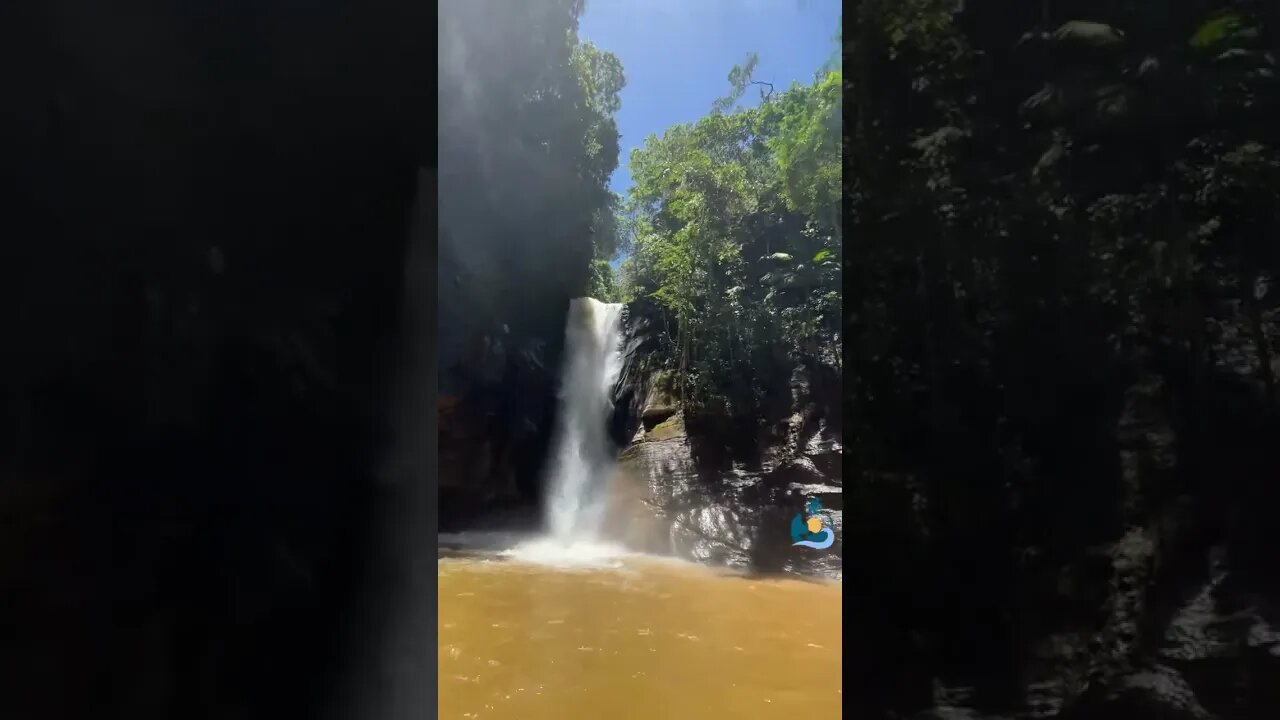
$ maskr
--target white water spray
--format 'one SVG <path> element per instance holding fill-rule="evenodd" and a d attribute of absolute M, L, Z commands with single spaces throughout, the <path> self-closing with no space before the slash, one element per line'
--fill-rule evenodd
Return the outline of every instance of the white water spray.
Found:
<path fill-rule="evenodd" d="M 596 540 L 602 518 L 603 500 L 601 496 L 615 462 L 615 450 L 607 434 L 608 419 L 613 408 L 612 391 L 620 370 L 623 305 L 602 303 L 592 298 L 571 299 L 566 325 L 566 339 L 560 393 L 560 410 L 548 481 L 547 521 L 552 540 L 560 544 L 589 543 Z"/>

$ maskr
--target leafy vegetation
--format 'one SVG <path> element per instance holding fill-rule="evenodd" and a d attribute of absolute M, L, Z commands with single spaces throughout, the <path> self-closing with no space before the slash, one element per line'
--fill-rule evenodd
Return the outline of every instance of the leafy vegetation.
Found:
<path fill-rule="evenodd" d="M 946 595 L 951 608 L 915 622 L 960 633 L 937 641 L 975 648 L 1015 668 L 1022 638 L 1074 611 L 1043 590 L 1063 568 L 1132 527 L 1150 527 L 1172 498 L 1188 492 L 1217 509 L 1242 497 L 1275 497 L 1274 480 L 1243 468 L 1262 461 L 1256 428 L 1274 426 L 1277 242 L 1280 225 L 1280 121 L 1275 71 L 1280 16 L 1274 4 L 1255 2 L 1043 2 L 924 0 L 861 0 L 853 4 L 844 49 L 847 142 L 843 173 L 847 209 L 844 310 L 848 334 L 845 420 L 852 429 L 849 527 L 859 545 L 883 550 L 850 558 L 853 577 L 877 577 L 885 594 Z M 998 603 L 1003 615 L 977 636 L 969 612 Z M 1210 468 L 1241 468 L 1229 483 Z M 909 512 L 886 513 L 904 495 Z M 960 569 L 977 557 L 990 567 Z M 915 577 L 902 578 L 897 567 L 914 567 Z M 1029 592 L 1036 618 L 1023 611 Z M 1238 421 L 1252 430 L 1225 431 Z"/>
<path fill-rule="evenodd" d="M 668 362 L 677 370 L 681 395 L 692 408 L 717 405 L 732 415 L 758 416 L 772 368 L 781 366 L 790 355 L 839 363 L 841 229 L 840 206 L 841 71 L 821 71 L 812 83 L 774 92 L 771 85 L 752 81 L 755 55 L 729 73 L 731 92 L 715 103 L 709 115 L 694 123 L 674 126 L 632 153 L 630 167 L 634 184 L 626 203 L 631 254 L 622 265 L 621 296 L 626 299 L 649 298 L 657 302 L 669 319 Z M 758 106 L 732 110 L 751 85 L 762 87 Z"/>
<path fill-rule="evenodd" d="M 615 209 L 619 200 L 608 190 L 608 181 L 618 163 L 618 132 L 614 118 L 625 79 L 618 57 L 577 37 L 578 18 L 584 10 L 583 0 L 541 0 L 513 5 L 499 0 L 449 3 L 442 7 L 440 38 L 440 193 L 441 361 L 446 373 L 444 392 L 453 392 L 456 373 L 481 367 L 485 360 L 467 356 L 468 348 L 485 347 L 484 337 L 508 333 L 515 344 L 555 341 L 568 299 L 593 289 L 593 258 L 607 259 L 616 254 Z"/>

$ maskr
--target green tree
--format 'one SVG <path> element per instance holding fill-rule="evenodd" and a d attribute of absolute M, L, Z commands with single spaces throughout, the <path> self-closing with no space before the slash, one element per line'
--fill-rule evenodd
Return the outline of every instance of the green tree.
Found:
<path fill-rule="evenodd" d="M 634 183 L 626 208 L 632 224 L 631 257 L 623 264 L 623 295 L 653 297 L 670 315 L 674 323 L 671 364 L 678 370 L 681 391 L 692 408 L 715 406 L 734 414 L 760 418 L 762 399 L 780 356 L 808 357 L 839 365 L 839 325 L 840 72 L 824 73 L 812 85 L 797 85 L 782 92 L 752 79 L 757 57 L 753 54 L 729 73 L 730 93 L 714 103 L 711 114 L 694 123 L 673 127 L 632 153 L 630 169 Z M 762 86 L 759 106 L 732 110 L 749 86 Z"/>
<path fill-rule="evenodd" d="M 625 79 L 617 57 L 577 37 L 577 24 L 584 5 L 580 0 L 538 0 L 514 5 L 496 0 L 453 0 L 441 6 L 439 72 L 441 246 L 439 253 L 442 300 L 441 350 L 444 367 L 474 365 L 463 360 L 464 348 L 475 345 L 474 337 L 506 325 L 519 343 L 557 335 L 567 299 L 583 294 L 592 285 L 595 259 L 616 251 L 615 199 L 607 184 L 618 163 L 618 134 L 614 118 Z"/>

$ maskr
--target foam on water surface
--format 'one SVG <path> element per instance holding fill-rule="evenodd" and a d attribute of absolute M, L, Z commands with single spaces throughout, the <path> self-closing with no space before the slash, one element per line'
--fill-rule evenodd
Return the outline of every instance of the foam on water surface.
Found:
<path fill-rule="evenodd" d="M 588 541 L 573 541 L 565 542 L 550 538 L 543 538 L 524 542 L 499 554 L 509 559 L 524 563 L 562 568 L 621 568 L 625 560 L 641 557 L 619 545 Z"/>

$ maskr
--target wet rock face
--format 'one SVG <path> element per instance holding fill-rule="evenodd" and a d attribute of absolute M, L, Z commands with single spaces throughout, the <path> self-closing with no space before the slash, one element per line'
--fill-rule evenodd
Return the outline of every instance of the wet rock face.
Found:
<path fill-rule="evenodd" d="M 839 475 L 829 477 L 818 473 L 816 464 L 808 458 L 795 459 L 785 466 L 775 461 L 753 470 L 735 464 L 726 471 L 708 471 L 694 457 L 692 444 L 680 413 L 644 433 L 621 454 L 612 496 L 622 503 L 613 510 L 613 526 L 630 545 L 652 552 L 667 553 L 703 562 L 757 572 L 780 573 L 841 578 L 843 504 Z M 788 530 L 793 516 L 804 511 L 806 498 L 820 498 L 826 523 L 833 528 L 836 540 L 832 547 L 820 550 L 793 546 Z"/>
<path fill-rule="evenodd" d="M 1099 720 L 1207 720 L 1213 717 L 1200 703 L 1194 689 L 1178 671 L 1168 666 L 1152 665 L 1118 677 L 1103 690 L 1087 695 L 1062 715 L 1066 718 L 1087 718 Z"/>
<path fill-rule="evenodd" d="M 1020 700 L 1001 712 L 985 706 L 970 687 L 941 686 L 934 691 L 934 707 L 916 717 L 1017 718 L 1063 718 L 1071 720 L 1209 720 L 1261 720 L 1274 717 L 1280 702 L 1280 611 L 1275 590 L 1233 570 L 1226 547 L 1217 545 L 1200 554 L 1201 573 L 1185 567 L 1177 572 L 1188 573 L 1169 600 L 1154 598 L 1143 619 L 1133 618 L 1124 601 L 1135 570 L 1143 565 L 1151 547 L 1133 532 L 1111 549 L 1113 589 L 1101 607 L 1113 608 L 1116 617 L 1132 617 L 1128 622 L 1114 619 L 1099 633 L 1064 633 L 1044 640 L 1031 660 Z"/>
<path fill-rule="evenodd" d="M 1248 576 L 1233 569 L 1229 552 L 1222 546 L 1213 546 L 1205 555 L 1204 565 L 1208 568 L 1199 581 L 1186 586 L 1156 641 L 1154 653 L 1160 663 L 1177 670 L 1210 714 L 1223 718 L 1274 717 L 1260 712 L 1280 708 L 1280 611 L 1274 590 L 1259 585 Z"/>
<path fill-rule="evenodd" d="M 516 341 L 500 327 L 490 334 L 475 334 L 466 357 L 451 370 L 447 393 L 442 393 L 439 408 L 439 472 L 441 530 L 450 531 L 469 525 L 478 515 L 509 507 L 534 505 L 541 493 L 541 468 L 550 443 L 555 411 L 555 381 L 544 342 L 537 340 Z"/>
<path fill-rule="evenodd" d="M 660 311 L 651 301 L 638 301 L 629 305 L 624 312 L 623 329 L 624 339 L 620 372 L 614 388 L 613 399 L 615 409 L 610 428 L 612 439 L 621 448 L 627 446 L 635 436 L 646 410 L 650 405 L 655 382 L 671 376 L 656 371 L 653 353 L 664 340 Z M 654 404 L 650 411 L 650 417 L 653 424 L 661 422 L 657 408 L 670 406 L 672 401 L 668 396 L 673 390 L 667 382 L 663 384 L 664 397 L 653 398 Z"/>
<path fill-rule="evenodd" d="M 1259 548 L 1268 546 L 1267 518 L 1274 513 L 1274 473 L 1258 472 L 1270 464 L 1260 428 L 1275 428 L 1274 412 L 1266 409 L 1263 386 L 1239 379 L 1247 373 L 1206 369 L 1192 398 L 1184 376 L 1140 370 L 1114 391 L 1110 419 L 1100 423 L 1093 446 L 1081 449 L 1102 472 L 1074 476 L 1039 509 L 1027 504 L 1015 509 L 1025 523 L 1053 523 L 1055 530 L 1028 548 L 1007 585 L 971 583 L 971 595 L 1010 614 L 1016 634 L 1009 655 L 977 658 L 969 645 L 961 647 L 959 669 L 929 659 L 943 655 L 931 644 L 964 634 L 974 621 L 959 617 L 931 636 L 909 666 L 926 668 L 937 679 L 933 694 L 898 700 L 907 717 L 1116 719 L 1121 718 L 1209 718 L 1250 720 L 1277 717 L 1280 701 L 1280 651 L 1277 647 L 1277 586 L 1259 559 Z M 921 523 L 925 558 L 955 539 L 955 532 L 939 525 L 927 512 L 939 493 L 924 482 Z M 859 516 L 850 522 L 859 548 L 892 547 L 889 534 L 862 539 L 863 526 L 883 519 Z M 865 553 L 859 553 L 846 568 L 858 576 L 894 580 L 889 562 L 861 567 Z M 932 582 L 917 576 L 904 579 L 898 587 L 958 587 L 956 582 Z M 859 499 L 852 505 L 888 508 L 885 500 Z M 989 548 L 999 554 L 1021 550 L 998 544 Z M 902 622 L 925 625 L 919 618 L 908 617 Z M 855 491 L 869 493 L 867 480 Z"/>
<path fill-rule="evenodd" d="M 654 307 L 639 304 L 629 308 L 623 366 L 615 393 L 614 437 L 622 449 L 611 495 L 619 501 L 611 511 L 613 527 L 632 547 L 750 571 L 832 577 L 842 577 L 842 459 L 838 415 L 838 372 L 817 364 L 796 364 L 793 372 L 782 377 L 774 395 L 790 401 L 777 414 L 783 418 L 776 429 L 760 418 L 731 418 L 715 412 L 690 413 L 681 405 L 673 372 L 653 365 L 652 351 L 661 344 L 661 325 Z M 836 543 L 824 550 L 794 546 L 789 533 L 792 517 L 804 511 L 807 498 L 820 499 L 826 524 L 834 529 Z"/>
<path fill-rule="evenodd" d="M 648 384 L 649 388 L 644 404 L 641 410 L 640 418 L 646 432 L 652 431 L 655 426 L 666 421 L 679 411 L 679 401 L 675 394 L 673 373 L 667 372 L 657 372 Z"/>

